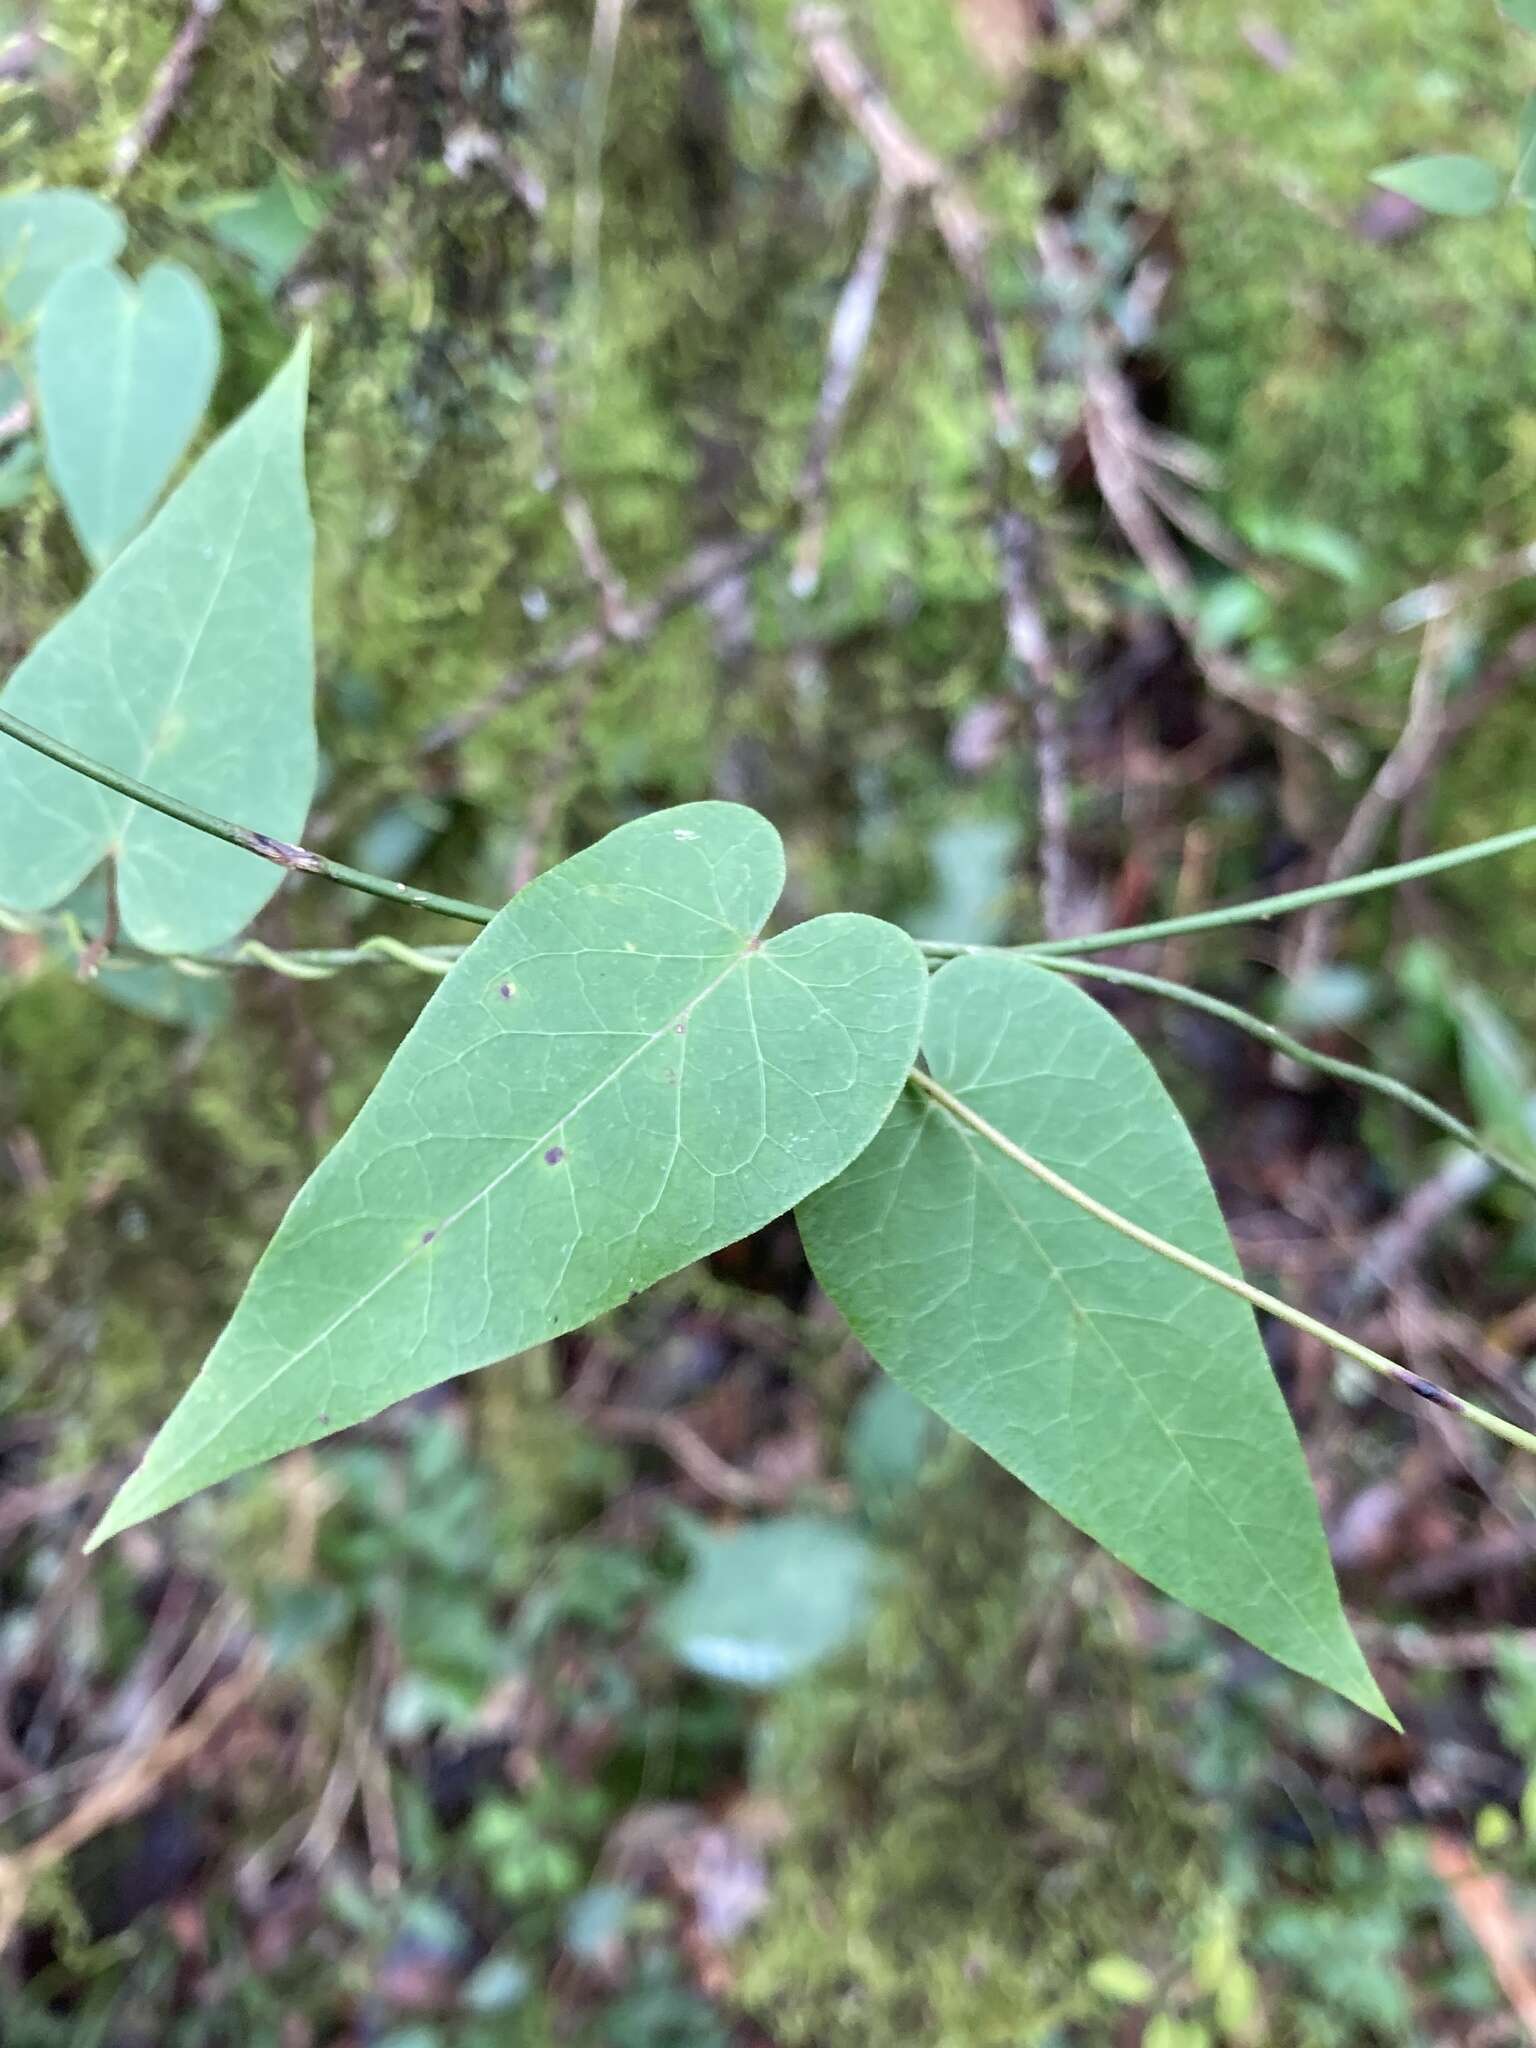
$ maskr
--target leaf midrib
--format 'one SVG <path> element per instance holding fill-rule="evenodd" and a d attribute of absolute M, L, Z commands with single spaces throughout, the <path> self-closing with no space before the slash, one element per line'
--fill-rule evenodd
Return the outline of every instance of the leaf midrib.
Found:
<path fill-rule="evenodd" d="M 1334 1648 L 1297 1604 L 1293 1594 L 1277 1580 L 1246 1530 L 1222 1507 L 1189 1459 L 1187 1454 L 1096 1322 L 1094 1312 L 1079 1300 L 1062 1270 L 1048 1256 L 1027 1219 L 1018 1211 L 988 1157 L 980 1151 L 974 1134 L 929 1097 L 924 1099 L 923 1112 L 942 1118 L 944 1126 L 957 1133 L 980 1178 L 984 1177 L 1032 1250 L 1062 1292 L 1073 1313 L 1115 1365 L 1119 1375 L 1148 1414 L 1192 1482 L 1232 1529 L 1264 1578 L 1326 1658 L 1331 1660 Z"/>
<path fill-rule="evenodd" d="M 759 940 L 739 934 L 741 949 L 714 978 L 630 1053 L 482 1188 L 433 1229 L 437 1241 L 481 1204 L 630 1068 L 683 1023 L 741 967 L 759 955 Z M 161 1485 L 168 1484 L 224 1434 L 251 1407 L 398 1278 L 429 1247 L 418 1243 L 300 1350 L 287 1357 L 219 1420 L 218 1426 L 159 1476 Z M 212 1353 L 204 1371 L 214 1362 Z"/>

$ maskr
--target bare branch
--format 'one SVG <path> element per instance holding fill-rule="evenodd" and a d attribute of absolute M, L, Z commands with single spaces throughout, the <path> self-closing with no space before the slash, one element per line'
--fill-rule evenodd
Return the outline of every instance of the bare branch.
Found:
<path fill-rule="evenodd" d="M 839 298 L 829 330 L 820 396 L 795 493 L 802 510 L 802 528 L 796 548 L 790 588 L 798 599 L 811 597 L 819 582 L 826 523 L 826 487 L 829 464 L 862 363 L 905 208 L 907 191 L 882 179 L 877 190 L 864 240 Z"/>
<path fill-rule="evenodd" d="M 1394 811 L 1405 802 L 1439 759 L 1446 726 L 1445 693 L 1453 636 L 1443 624 L 1425 631 L 1403 730 L 1357 804 L 1326 863 L 1323 880 L 1333 882 L 1362 871 L 1372 859 Z M 1302 922 L 1288 971 L 1290 980 L 1300 983 L 1324 964 L 1338 913 L 1337 902 L 1316 904 Z"/>
<path fill-rule="evenodd" d="M 643 646 L 675 614 L 707 598 L 720 583 L 750 568 L 773 552 L 783 539 L 782 529 L 703 544 L 647 597 L 629 606 L 627 628 L 622 637 L 606 619 L 587 625 L 554 650 L 509 673 L 484 699 L 431 729 L 419 744 L 419 754 L 427 755 L 454 747 L 483 726 L 498 710 L 528 697 L 540 688 L 600 661 L 615 645 Z"/>
<path fill-rule="evenodd" d="M 118 182 L 126 180 L 162 137 L 189 82 L 224 0 L 192 0 L 183 24 L 153 80 L 148 97 L 131 129 L 119 141 L 113 153 L 113 175 Z"/>
<path fill-rule="evenodd" d="M 986 277 L 987 228 L 968 193 L 942 162 L 911 135 L 848 40 L 844 18 L 835 7 L 802 8 L 794 21 L 820 83 L 875 156 L 884 188 L 924 197 L 961 287 L 980 362 L 992 426 L 993 536 L 1000 567 L 1002 608 L 1011 669 L 1031 709 L 1039 817 L 1042 922 L 1050 935 L 1064 931 L 1070 903 L 1070 777 L 1062 709 L 1064 671 L 1045 624 L 1035 581 L 1039 534 L 1012 500 L 1009 471 L 1022 433 L 1020 413 L 1009 380 L 1001 321 Z"/>

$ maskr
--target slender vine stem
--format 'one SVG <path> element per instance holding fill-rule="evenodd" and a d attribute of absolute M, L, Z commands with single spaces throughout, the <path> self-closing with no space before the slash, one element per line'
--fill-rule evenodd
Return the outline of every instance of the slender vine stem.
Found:
<path fill-rule="evenodd" d="M 1530 826 L 1411 860 L 1332 881 L 1198 913 L 1075 937 L 1031 942 L 1016 950 L 1034 957 L 1073 957 L 1098 951 L 1270 919 L 1317 904 L 1378 891 L 1536 844 L 1536 826 Z M 999 949 L 992 947 L 938 941 L 925 943 L 922 950 L 934 957 L 947 958 Z"/>
<path fill-rule="evenodd" d="M 0 733 L 90 780 L 189 827 L 291 872 L 311 874 L 362 893 L 479 925 L 487 924 L 495 914 L 494 909 L 409 886 L 333 861 L 324 856 L 202 810 L 100 762 L 9 713 L 0 704 Z"/>
<path fill-rule="evenodd" d="M 1166 1260 L 1322 1342 L 1384 1378 L 1393 1381 L 1436 1406 L 1451 1411 L 1520 1449 L 1536 1453 L 1536 1435 L 1438 1386 L 1382 1354 L 1244 1280 L 1154 1234 L 1100 1202 L 1014 1142 L 926 1072 L 914 1069 L 908 1081 L 958 1122 L 970 1129 L 1041 1183 L 1101 1223 Z"/>
<path fill-rule="evenodd" d="M 1487 1141 L 1475 1129 L 1431 1099 L 1398 1080 L 1368 1067 L 1326 1055 L 1238 1006 L 1155 975 L 1099 963 L 1032 955 L 1039 965 L 1059 972 L 1136 990 L 1203 1012 L 1239 1029 L 1275 1051 L 1341 1081 L 1385 1096 L 1432 1124 L 1536 1194 L 1536 1171 Z"/>

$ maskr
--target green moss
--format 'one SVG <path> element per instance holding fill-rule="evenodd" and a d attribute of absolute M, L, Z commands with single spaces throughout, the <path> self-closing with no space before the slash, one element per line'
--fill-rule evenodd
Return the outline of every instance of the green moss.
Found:
<path fill-rule="evenodd" d="M 1245 39 L 1250 12 L 1235 0 L 1165 0 L 1133 35 L 1104 44 L 1074 114 L 1085 155 L 1134 177 L 1139 198 L 1171 215 L 1183 260 L 1174 316 L 1160 343 L 1175 368 L 1181 422 L 1222 456 L 1232 501 L 1251 508 L 1301 510 L 1356 537 L 1386 584 L 1435 572 L 1530 527 L 1536 504 L 1531 444 L 1536 365 L 1532 259 L 1518 213 L 1506 209 L 1483 221 L 1435 223 L 1400 240 L 1375 243 L 1355 224 L 1374 167 L 1423 150 L 1472 150 L 1512 165 L 1515 124 L 1531 59 L 1495 10 L 1436 0 L 1407 16 L 1389 0 L 1328 8 L 1290 0 L 1265 9 L 1264 28 L 1288 41 L 1292 60 L 1277 71 Z"/>
<path fill-rule="evenodd" d="M 1080 1556 L 1053 1518 L 995 1469 L 969 1457 L 961 1472 L 920 1504 L 906 1573 L 860 1661 L 786 1699 L 770 1715 L 764 1777 L 788 1797 L 793 1832 L 775 1867 L 772 1907 L 744 1965 L 740 1994 L 784 2042 L 842 2048 L 919 2040 L 929 2048 L 1026 2048 L 1071 2020 L 1108 2029 L 1113 2008 L 1088 1979 L 1091 1966 L 1106 1957 L 1130 1957 L 1159 1974 L 1181 1955 L 1213 1865 L 1211 1829 L 1173 1769 L 1176 1689 L 1150 1672 L 1142 1649 L 1118 1634 L 1114 1598 L 1079 1596 L 1062 1642 L 1041 1650 Z M 1062 1660 L 1043 1692 L 1028 1682 L 1033 1655 Z"/>

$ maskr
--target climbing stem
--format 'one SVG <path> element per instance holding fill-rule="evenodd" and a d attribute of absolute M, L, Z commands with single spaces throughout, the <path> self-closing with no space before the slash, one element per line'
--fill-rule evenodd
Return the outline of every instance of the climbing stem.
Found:
<path fill-rule="evenodd" d="M 1094 1198 L 1015 1143 L 927 1073 L 913 1069 L 908 1081 L 957 1121 L 978 1135 L 1048 1188 L 1100 1222 L 1153 1253 L 1320 1341 L 1375 1373 L 1402 1386 L 1436 1406 L 1455 1413 L 1505 1441 L 1527 1451 L 1536 1452 L 1536 1435 L 1451 1393 L 1365 1345 L 1231 1273 L 1155 1235 Z"/>
<path fill-rule="evenodd" d="M 1033 957 L 1070 957 L 1147 941 L 1156 941 L 1224 927 L 1264 921 L 1317 904 L 1375 892 L 1536 844 L 1536 826 L 1530 826 L 1415 859 L 1329 882 L 1185 916 L 1067 938 L 1032 942 L 1020 949 Z M 937 941 L 924 943 L 923 951 L 937 958 L 997 950 L 989 947 Z"/>
<path fill-rule="evenodd" d="M 209 813 L 108 766 L 15 717 L 0 705 L 0 733 L 61 765 L 156 812 L 289 871 L 314 875 L 364 894 L 479 925 L 487 924 L 496 913 L 490 908 L 423 890 L 332 861 L 327 857 Z"/>
<path fill-rule="evenodd" d="M 1382 1095 L 1431 1123 L 1532 1192 L 1536 1192 L 1536 1170 L 1484 1139 L 1469 1125 L 1426 1096 L 1394 1078 L 1364 1066 L 1326 1055 L 1238 1006 L 1158 976 L 1099 963 L 1035 955 L 1038 964 L 1055 971 L 1136 990 L 1198 1010 L 1243 1031 L 1279 1053 L 1338 1080 Z"/>

